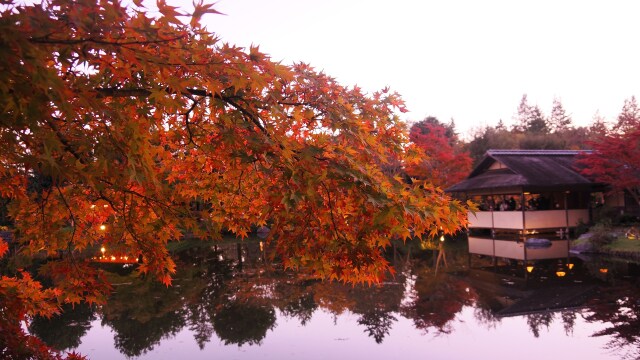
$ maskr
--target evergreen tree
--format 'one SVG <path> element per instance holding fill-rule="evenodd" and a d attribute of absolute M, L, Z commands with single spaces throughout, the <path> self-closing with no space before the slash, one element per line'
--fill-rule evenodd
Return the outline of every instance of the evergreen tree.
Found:
<path fill-rule="evenodd" d="M 547 121 L 544 116 L 542 112 L 537 105 L 530 107 L 529 116 L 525 130 L 528 132 L 539 134 L 546 134 L 549 132 L 549 128 L 547 124 Z"/>
<path fill-rule="evenodd" d="M 537 105 L 533 106 L 528 104 L 527 95 L 523 94 L 521 101 L 518 107 L 517 114 L 515 118 L 515 124 L 511 130 L 518 132 L 548 133 L 549 129 L 547 125 L 547 121 L 539 107 Z"/>
<path fill-rule="evenodd" d="M 515 122 L 512 128 L 513 131 L 524 132 L 528 127 L 528 123 L 530 116 L 531 111 L 531 107 L 528 103 L 527 98 L 527 94 L 523 94 L 521 101 L 518 107 L 516 116 L 515 117 Z"/>
<path fill-rule="evenodd" d="M 555 133 L 564 131 L 571 126 L 572 122 L 571 116 L 567 114 L 561 102 L 558 98 L 554 98 L 551 113 L 549 119 L 549 126 L 551 131 Z"/>
<path fill-rule="evenodd" d="M 589 132 L 592 137 L 599 137 L 607 135 L 609 131 L 605 120 L 597 110 L 593 116 L 591 124 L 589 127 Z"/>
<path fill-rule="evenodd" d="M 629 99 L 625 99 L 622 110 L 617 119 L 617 123 L 614 127 L 614 130 L 619 133 L 627 133 L 633 130 L 640 128 L 640 109 L 638 109 L 638 105 L 635 96 L 633 96 Z"/>

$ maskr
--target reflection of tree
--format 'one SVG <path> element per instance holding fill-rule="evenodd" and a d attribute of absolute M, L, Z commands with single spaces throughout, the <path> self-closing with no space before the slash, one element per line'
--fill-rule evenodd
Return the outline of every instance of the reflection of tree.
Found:
<path fill-rule="evenodd" d="M 272 307 L 261 304 L 241 303 L 238 301 L 233 301 L 223 305 L 215 314 L 213 320 L 213 327 L 221 340 L 224 340 L 225 345 L 232 344 L 237 344 L 240 346 L 246 343 L 250 345 L 259 344 L 266 335 L 267 330 L 272 329 L 275 325 L 276 318 L 275 311 Z"/>
<path fill-rule="evenodd" d="M 471 291 L 465 282 L 454 276 L 446 274 L 435 276 L 434 274 L 425 272 L 425 276 L 418 277 L 416 281 L 412 298 L 403 307 L 403 314 L 408 318 L 413 319 L 416 328 L 426 330 L 433 328 L 439 333 L 449 334 L 452 330 L 451 323 L 455 318 L 456 314 L 460 312 L 464 306 L 469 306 L 473 304 L 475 297 L 475 293 Z"/>
<path fill-rule="evenodd" d="M 500 322 L 500 318 L 496 317 L 495 311 L 488 307 L 481 306 L 481 302 L 476 302 L 474 310 L 474 317 L 478 323 L 484 325 L 487 329 L 496 328 Z"/>
<path fill-rule="evenodd" d="M 219 302 L 225 301 L 224 294 L 228 283 L 233 276 L 233 269 L 231 261 L 219 261 L 219 251 L 204 251 L 201 249 L 195 249 L 183 255 L 185 266 L 187 262 L 194 268 L 192 279 L 198 279 L 197 282 L 204 281 L 203 286 L 193 299 L 187 304 L 188 316 L 187 320 L 189 328 L 194 334 L 194 338 L 200 349 L 203 349 L 205 344 L 210 340 L 214 332 L 212 321 L 212 316 Z M 188 283 L 183 286 L 192 286 Z"/>
<path fill-rule="evenodd" d="M 390 313 L 381 309 L 374 309 L 363 314 L 358 321 L 359 324 L 365 326 L 370 337 L 373 337 L 378 344 L 382 343 L 385 336 L 388 335 L 393 324 L 398 319 Z"/>
<path fill-rule="evenodd" d="M 592 336 L 608 336 L 612 338 L 606 347 L 620 354 L 625 354 L 620 358 L 636 359 L 640 359 L 640 293 L 637 287 L 630 284 L 626 284 L 623 286 L 608 288 L 600 292 L 599 298 L 591 302 L 589 305 L 590 314 L 584 317 L 589 322 L 601 322 L 605 324 L 610 324 L 610 327 L 597 332 Z"/>
<path fill-rule="evenodd" d="M 313 293 L 307 292 L 287 302 L 281 310 L 284 315 L 290 317 L 294 317 L 300 320 L 301 325 L 305 325 L 311 318 L 318 306 L 315 302 L 314 298 Z"/>
<path fill-rule="evenodd" d="M 210 317 L 206 310 L 206 303 L 188 304 L 188 318 L 189 330 L 193 332 L 196 342 L 201 350 L 204 349 L 204 345 L 209 341 L 214 332 Z"/>
<path fill-rule="evenodd" d="M 548 329 L 550 325 L 553 321 L 553 312 L 545 312 L 543 313 L 538 313 L 530 314 L 526 316 L 527 322 L 534 336 L 534 337 L 538 338 L 540 335 L 540 330 L 542 326 L 546 327 Z"/>
<path fill-rule="evenodd" d="M 358 324 L 365 326 L 365 331 L 369 336 L 373 337 L 376 343 L 382 343 L 385 336 L 389 334 L 393 324 L 398 320 L 393 314 L 399 312 L 401 303 L 404 295 L 404 288 L 403 283 L 394 283 L 382 284 L 374 286 L 361 286 L 357 287 L 352 291 L 355 303 L 352 309 L 353 313 L 360 314 Z M 401 280 L 400 278 L 395 280 Z"/>
<path fill-rule="evenodd" d="M 197 248 L 184 251 L 177 255 L 175 259 L 179 270 L 175 277 L 174 285 L 168 288 L 154 280 L 141 278 L 131 275 L 125 277 L 111 274 L 111 283 L 120 283 L 113 295 L 102 309 L 103 323 L 109 325 L 115 332 L 115 346 L 126 356 L 138 356 L 150 350 L 164 338 L 172 336 L 187 326 L 193 331 L 197 343 L 202 349 L 213 333 L 209 307 L 215 307 L 224 288 L 227 279 L 231 277 L 231 264 L 227 261 L 220 261 L 216 252 L 208 248 Z"/>
<path fill-rule="evenodd" d="M 80 345 L 80 340 L 91 327 L 91 322 L 96 318 L 92 307 L 84 303 L 73 306 L 67 305 L 64 306 L 61 313 L 50 318 L 37 317 L 28 325 L 29 332 L 37 336 L 48 345 L 57 350 L 61 351 L 76 348 Z"/>
<path fill-rule="evenodd" d="M 565 334 L 569 336 L 573 334 L 573 330 L 575 325 L 576 313 L 575 311 L 564 311 L 560 314 L 562 319 L 565 332 Z"/>
<path fill-rule="evenodd" d="M 150 280 L 139 280 L 130 285 L 118 287 L 114 295 L 103 309 L 103 325 L 109 325 L 115 332 L 115 346 L 126 356 L 139 356 L 151 349 L 163 339 L 175 334 L 185 326 L 186 311 L 182 306 L 181 296 L 177 294 L 174 287 L 168 288 L 158 282 Z"/>

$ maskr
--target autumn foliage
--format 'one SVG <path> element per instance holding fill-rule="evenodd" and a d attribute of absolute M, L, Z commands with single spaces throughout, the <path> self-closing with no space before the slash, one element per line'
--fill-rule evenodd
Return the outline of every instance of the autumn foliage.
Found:
<path fill-rule="evenodd" d="M 594 179 L 599 182 L 610 185 L 613 191 L 626 191 L 640 206 L 640 128 L 629 128 L 627 132 L 615 132 L 601 137 L 589 143 L 594 151 L 585 155 L 579 160 L 582 174 Z"/>
<path fill-rule="evenodd" d="M 408 158 L 406 169 L 408 175 L 417 179 L 425 180 L 444 189 L 463 180 L 470 173 L 472 160 L 467 152 L 456 146 L 457 138 L 453 132 L 453 128 L 440 123 L 434 118 L 428 118 L 413 125 L 409 133 L 411 144 L 407 151 Z"/>
<path fill-rule="evenodd" d="M 451 234 L 465 223 L 465 209 L 429 184 L 408 184 L 379 170 L 386 164 L 402 156 L 407 135 L 395 112 L 404 110 L 402 100 L 388 89 L 368 95 L 356 87 L 345 87 L 304 63 L 287 66 L 272 61 L 256 47 L 245 49 L 222 43 L 199 24 L 199 16 L 216 12 L 209 4 L 198 4 L 190 17 L 158 0 L 159 17 L 152 17 L 139 5 L 127 9 L 115 0 L 53 0 L 37 5 L 4 5 L 0 20 L 0 106 L 3 110 L 0 126 L 0 197 L 9 198 L 19 255 L 49 259 L 38 275 L 53 284 L 45 290 L 25 272 L 7 273 L 0 282 L 1 303 L 14 296 L 13 310 L 26 316 L 55 313 L 58 303 L 103 302 L 109 286 L 82 254 L 103 246 L 143 256 L 139 269 L 170 285 L 175 265 L 164 245 L 189 233 L 202 238 L 217 238 L 223 230 L 245 237 L 254 226 L 270 226 L 268 241 L 286 267 L 307 269 L 319 277 L 352 282 L 376 282 L 389 268 L 381 253 L 391 239 L 443 230 Z M 6 252 L 6 242 L 0 242 L 0 251 Z"/>

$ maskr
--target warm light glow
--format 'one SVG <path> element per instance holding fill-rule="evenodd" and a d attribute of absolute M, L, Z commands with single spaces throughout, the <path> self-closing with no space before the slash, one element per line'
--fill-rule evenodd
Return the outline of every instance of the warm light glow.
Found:
<path fill-rule="evenodd" d="M 103 207 L 106 208 L 109 206 L 108 204 L 104 204 Z"/>
<path fill-rule="evenodd" d="M 535 266 L 530 266 L 532 265 L 526 267 L 527 272 L 531 273 L 533 271 L 534 267 Z"/>
<path fill-rule="evenodd" d="M 445 239 L 444 235 L 442 235 L 439 240 L 442 242 L 446 241 L 445 240 Z"/>
<path fill-rule="evenodd" d="M 99 229 L 103 231 L 107 228 L 106 227 L 105 225 L 100 225 Z"/>
<path fill-rule="evenodd" d="M 100 249 L 100 250 L 103 255 L 106 251 L 106 249 L 103 245 Z"/>
<path fill-rule="evenodd" d="M 606 268 L 601 268 L 599 269 L 600 273 L 606 274 L 607 272 L 608 274 L 608 269 Z"/>
<path fill-rule="evenodd" d="M 574 265 L 573 263 L 568 263 L 567 266 L 569 270 L 573 269 Z"/>
<path fill-rule="evenodd" d="M 89 207 L 92 209 L 93 209 L 97 206 L 94 204 L 93 204 Z"/>
<path fill-rule="evenodd" d="M 566 274 L 566 272 L 562 271 L 557 271 L 556 274 L 558 277 L 564 277 Z"/>
<path fill-rule="evenodd" d="M 264 245 L 262 241 L 259 242 L 260 251 L 263 251 L 264 249 Z"/>
<path fill-rule="evenodd" d="M 110 260 L 111 258 L 111 261 L 115 261 L 116 259 L 116 257 L 115 256 L 111 256 Z"/>

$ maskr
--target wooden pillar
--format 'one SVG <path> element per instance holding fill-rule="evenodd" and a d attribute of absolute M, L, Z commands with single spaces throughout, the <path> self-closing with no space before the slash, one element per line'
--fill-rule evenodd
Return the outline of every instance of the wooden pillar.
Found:
<path fill-rule="evenodd" d="M 568 191 L 566 191 L 562 194 L 564 194 L 564 203 L 565 213 L 566 223 L 565 232 L 565 236 L 564 236 L 567 242 L 567 261 L 568 263 L 570 257 L 569 252 L 570 248 L 569 229 L 570 224 L 569 223 L 568 195 Z"/>
<path fill-rule="evenodd" d="M 526 209 L 525 198 L 524 189 L 521 189 L 521 202 L 522 224 L 522 238 L 524 253 L 524 260 L 523 262 L 525 274 L 525 278 L 527 278 L 528 274 L 526 269 L 527 265 L 526 234 L 526 224 L 525 207 Z"/>
<path fill-rule="evenodd" d="M 495 232 L 494 211 L 495 203 L 494 199 L 494 195 L 489 195 L 492 197 L 492 201 L 494 201 L 494 206 L 491 206 L 491 212 L 492 226 L 491 230 L 492 242 L 492 252 L 493 254 L 492 259 L 494 268 L 494 270 L 497 265 L 497 263 L 495 251 Z"/>

